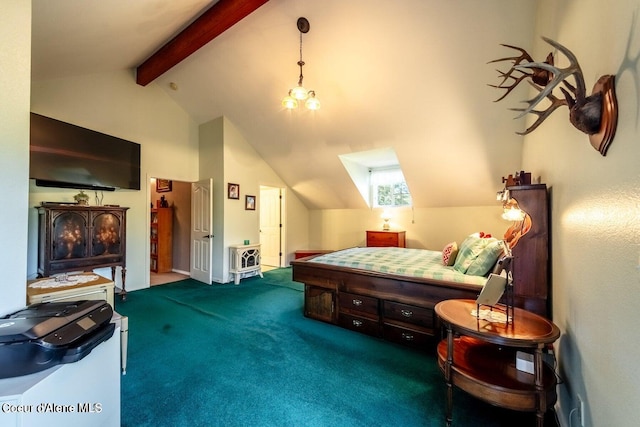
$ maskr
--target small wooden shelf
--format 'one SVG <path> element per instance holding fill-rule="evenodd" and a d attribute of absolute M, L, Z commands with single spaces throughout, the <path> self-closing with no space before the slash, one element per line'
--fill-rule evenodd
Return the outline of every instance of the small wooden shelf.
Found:
<path fill-rule="evenodd" d="M 517 370 L 515 366 L 516 353 L 517 349 L 499 346 L 470 337 L 463 336 L 454 340 L 453 363 L 452 367 L 453 383 L 463 390 L 491 404 L 513 410 L 532 412 L 538 410 L 537 393 L 534 375 L 529 373 Z M 542 386 L 546 402 L 551 405 L 556 402 L 556 378 L 552 369 L 547 365 L 543 363 L 543 382 Z M 440 369 L 444 372 L 446 364 L 447 352 L 447 339 L 438 344 L 437 352 Z"/>
<path fill-rule="evenodd" d="M 150 270 L 156 273 L 164 273 L 172 271 L 172 262 L 173 258 L 172 249 L 172 242 L 173 208 L 151 208 L 150 233 Z"/>

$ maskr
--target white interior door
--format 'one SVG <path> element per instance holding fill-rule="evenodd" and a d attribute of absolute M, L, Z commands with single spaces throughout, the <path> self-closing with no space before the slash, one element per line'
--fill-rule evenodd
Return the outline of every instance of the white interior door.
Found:
<path fill-rule="evenodd" d="M 281 250 L 281 194 L 279 188 L 267 187 L 261 187 L 260 192 L 260 232 L 261 254 L 261 261 L 263 265 L 276 266 L 280 266 Z"/>
<path fill-rule="evenodd" d="M 213 222 L 212 218 L 213 214 L 212 193 L 213 184 L 212 179 L 208 179 L 192 183 L 191 194 L 192 227 L 191 228 L 191 261 L 190 272 L 191 278 L 208 284 L 212 284 L 212 269 L 211 265 L 213 245 L 212 242 Z"/>

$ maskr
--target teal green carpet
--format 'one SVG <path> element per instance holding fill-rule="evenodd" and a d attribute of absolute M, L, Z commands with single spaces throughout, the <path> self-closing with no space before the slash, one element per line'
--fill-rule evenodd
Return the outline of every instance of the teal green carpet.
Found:
<path fill-rule="evenodd" d="M 336 426 L 443 426 L 445 416 L 445 385 L 433 352 L 421 352 L 303 317 L 303 285 L 291 281 L 291 268 L 267 271 L 263 280 L 258 277 L 241 280 L 240 285 L 209 285 L 187 280 L 129 293 L 127 302 L 116 302 L 116 310 L 129 318 L 128 373 L 122 377 L 122 426 Z M 454 397 L 454 426 L 532 426 L 535 415 L 514 413 L 489 406 L 456 390 Z"/>

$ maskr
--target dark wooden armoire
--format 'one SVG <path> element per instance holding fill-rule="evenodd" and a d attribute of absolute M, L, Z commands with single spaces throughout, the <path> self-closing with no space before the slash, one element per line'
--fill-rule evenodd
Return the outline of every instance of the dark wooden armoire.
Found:
<path fill-rule="evenodd" d="M 549 318 L 551 317 L 550 263 L 550 247 L 549 232 L 550 228 L 549 213 L 549 199 L 546 184 L 533 184 L 507 187 L 510 197 L 516 200 L 520 208 L 530 216 L 531 220 L 530 229 L 518 239 L 516 246 L 512 247 L 513 261 L 512 267 L 514 286 L 515 305 Z"/>
<path fill-rule="evenodd" d="M 126 263 L 126 215 L 127 207 L 93 206 L 74 204 L 62 204 L 46 203 L 37 207 L 39 215 L 38 273 L 44 277 L 59 273 L 74 271 L 88 271 L 96 268 L 111 267 L 114 280 L 116 266 L 122 266 L 122 295 L 126 294 L 125 287 Z"/>

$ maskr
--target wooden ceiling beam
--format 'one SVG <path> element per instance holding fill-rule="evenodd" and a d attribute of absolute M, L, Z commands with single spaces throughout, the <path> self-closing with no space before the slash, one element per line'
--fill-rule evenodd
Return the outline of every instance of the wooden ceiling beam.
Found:
<path fill-rule="evenodd" d="M 206 11 L 191 24 L 136 68 L 136 83 L 145 86 L 231 27 L 269 0 L 220 0 Z"/>

